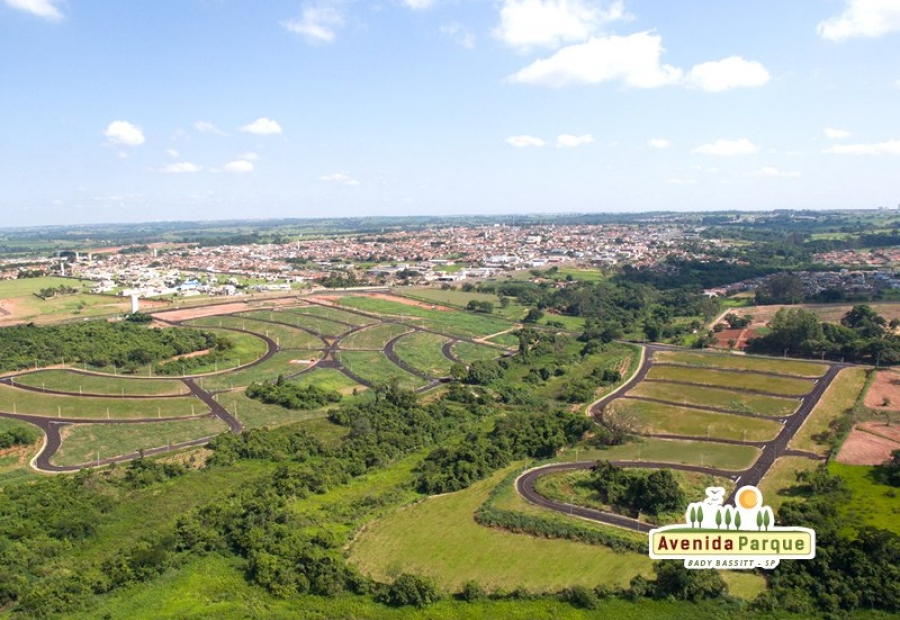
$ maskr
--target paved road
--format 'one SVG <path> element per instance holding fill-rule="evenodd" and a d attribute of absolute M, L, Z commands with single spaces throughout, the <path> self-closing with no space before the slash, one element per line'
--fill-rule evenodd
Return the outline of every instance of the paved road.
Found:
<path fill-rule="evenodd" d="M 801 456 L 820 459 L 818 455 L 799 450 L 789 449 L 787 445 L 803 424 L 835 377 L 846 364 L 826 363 L 829 367 L 823 376 L 815 380 L 813 389 L 802 397 L 801 405 L 792 416 L 782 419 L 783 427 L 775 438 L 766 442 L 744 442 L 732 440 L 710 439 L 703 437 L 650 434 L 645 436 L 744 445 L 753 445 L 761 448 L 762 453 L 750 467 L 742 471 L 730 471 L 680 464 L 637 461 L 612 461 L 617 465 L 624 467 L 664 468 L 703 473 L 730 478 L 735 482 L 735 489 L 745 485 L 757 486 L 777 459 L 782 456 Z M 555 511 L 641 532 L 649 531 L 650 526 L 624 516 L 553 501 L 537 493 L 534 488 L 535 481 L 545 475 L 561 472 L 593 468 L 594 462 L 575 462 L 554 464 L 529 470 L 516 480 L 516 490 L 529 502 Z M 636 372 L 621 388 L 591 405 L 588 413 L 599 423 L 603 424 L 602 413 L 606 405 L 621 397 L 645 379 L 654 362 L 653 353 L 660 350 L 673 350 L 672 346 L 646 345 L 643 362 Z M 730 495 L 727 502 L 733 499 Z"/>

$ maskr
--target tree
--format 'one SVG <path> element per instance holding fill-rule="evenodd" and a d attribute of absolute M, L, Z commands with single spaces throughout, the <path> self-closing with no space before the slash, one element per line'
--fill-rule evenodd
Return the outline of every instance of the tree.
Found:
<path fill-rule="evenodd" d="M 715 599 L 727 594 L 728 588 L 718 571 L 710 570 L 692 570 L 675 561 L 662 561 L 654 564 L 656 579 L 653 590 L 656 598 L 665 598 L 671 596 L 676 599 L 697 602 L 706 599 Z"/>
<path fill-rule="evenodd" d="M 421 608 L 440 600 L 440 593 L 434 581 L 430 578 L 404 573 L 397 577 L 394 583 L 389 586 L 383 597 L 383 602 L 393 606 L 415 606 Z"/>

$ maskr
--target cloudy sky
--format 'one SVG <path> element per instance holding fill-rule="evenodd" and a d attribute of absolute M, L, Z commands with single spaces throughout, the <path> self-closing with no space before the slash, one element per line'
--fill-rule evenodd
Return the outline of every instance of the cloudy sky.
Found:
<path fill-rule="evenodd" d="M 0 0 L 0 226 L 218 218 L 798 208 L 873 208 L 900 204 L 900 0 L 763 0 L 756 2 L 709 0 L 187 0 Z"/>

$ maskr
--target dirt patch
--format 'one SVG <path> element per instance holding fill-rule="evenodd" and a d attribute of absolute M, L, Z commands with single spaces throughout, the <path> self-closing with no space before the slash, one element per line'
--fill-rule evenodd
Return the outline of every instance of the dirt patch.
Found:
<path fill-rule="evenodd" d="M 316 363 L 319 360 L 313 359 L 295 359 L 289 361 L 288 364 L 301 365 L 308 365 Z"/>
<path fill-rule="evenodd" d="M 851 465 L 879 465 L 890 458 L 891 452 L 900 448 L 900 442 L 893 441 L 879 435 L 875 435 L 855 426 L 842 446 L 837 458 L 838 462 Z"/>
<path fill-rule="evenodd" d="M 716 339 L 716 346 L 723 348 L 729 348 L 728 341 L 735 340 L 735 349 L 743 349 L 746 345 L 746 335 L 748 330 L 744 329 L 727 329 L 714 334 Z"/>
<path fill-rule="evenodd" d="M 452 311 L 451 308 L 439 305 L 421 301 L 405 297 L 398 296 L 381 293 L 367 293 L 366 296 L 378 299 L 386 300 L 410 306 L 443 311 Z"/>
<path fill-rule="evenodd" d="M 258 308 L 244 302 L 189 308 L 155 313 L 154 316 L 165 321 L 183 321 L 197 318 L 242 312 L 247 312 Z"/>
<path fill-rule="evenodd" d="M 859 428 L 872 434 L 878 435 L 896 442 L 900 445 L 900 425 L 896 424 L 889 425 L 884 422 L 870 421 L 858 425 Z"/>
<path fill-rule="evenodd" d="M 864 404 L 868 407 L 880 412 L 892 411 L 893 412 L 900 411 L 900 372 L 883 370 L 876 373 L 874 381 L 865 396 Z"/>

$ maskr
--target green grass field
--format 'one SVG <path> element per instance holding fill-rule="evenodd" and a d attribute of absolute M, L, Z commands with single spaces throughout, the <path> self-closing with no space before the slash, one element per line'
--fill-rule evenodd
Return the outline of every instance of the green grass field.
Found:
<path fill-rule="evenodd" d="M 50 395 L 23 390 L 0 384 L 0 409 L 7 412 L 52 417 L 66 417 L 90 419 L 125 419 L 190 416 L 196 414 L 204 414 L 208 412 L 206 405 L 194 397 L 124 399 Z"/>
<path fill-rule="evenodd" d="M 508 348 L 518 348 L 519 344 L 519 337 L 513 332 L 506 332 L 490 338 L 488 340 L 489 342 Z"/>
<path fill-rule="evenodd" d="M 798 471 L 807 471 L 812 470 L 819 466 L 821 462 L 801 457 L 779 457 L 760 483 L 759 487 L 763 494 L 763 502 L 776 510 L 786 501 L 796 499 L 802 499 L 791 490 L 797 486 L 796 476 Z"/>
<path fill-rule="evenodd" d="M 470 301 L 488 302 L 494 304 L 494 314 L 511 321 L 520 321 L 527 312 L 527 308 L 517 302 L 514 298 L 510 298 L 507 307 L 503 308 L 500 304 L 500 299 L 496 294 L 471 291 L 467 292 L 459 290 L 434 288 L 403 288 L 398 291 L 402 296 L 433 304 L 454 307 L 464 310 Z"/>
<path fill-rule="evenodd" d="M 251 382 L 277 379 L 278 374 L 289 375 L 309 366 L 305 363 L 290 363 L 294 361 L 317 359 L 322 355 L 320 351 L 310 351 L 292 350 L 278 352 L 266 361 L 244 369 L 198 378 L 199 385 L 205 389 L 212 390 L 221 390 L 248 386 Z"/>
<path fill-rule="evenodd" d="M 411 323 L 446 334 L 467 337 L 482 337 L 500 332 L 511 327 L 512 323 L 496 316 L 466 312 L 434 310 L 373 297 L 353 296 L 341 298 L 341 304 L 370 312 L 408 318 Z"/>
<path fill-rule="evenodd" d="M 42 289 L 64 286 L 86 291 L 94 285 L 92 281 L 47 276 L 49 277 L 17 279 L 0 281 L 0 300 L 6 300 L 3 307 L 14 313 L 8 319 L 24 322 L 32 321 L 40 323 L 56 320 L 119 314 L 130 311 L 130 299 L 79 292 L 78 294 L 41 299 L 34 295 Z"/>
<path fill-rule="evenodd" d="M 385 383 L 396 379 L 399 386 L 409 389 L 415 389 L 425 384 L 424 380 L 405 371 L 391 362 L 382 352 L 374 351 L 342 351 L 339 355 L 340 362 L 353 374 L 375 384 Z"/>
<path fill-rule="evenodd" d="M 843 519 L 855 526 L 868 525 L 889 530 L 900 535 L 900 502 L 898 498 L 900 489 L 882 483 L 878 476 L 878 467 L 854 466 L 833 462 L 828 465 L 829 471 L 844 478 L 852 494 L 852 501 L 843 504 L 840 508 Z"/>
<path fill-rule="evenodd" d="M 450 340 L 446 337 L 426 332 L 416 332 L 404 336 L 398 340 L 394 347 L 394 351 L 401 360 L 420 371 L 434 378 L 449 376 L 450 366 L 454 363 L 442 353 L 442 347 Z"/>
<path fill-rule="evenodd" d="M 789 445 L 790 448 L 805 450 L 824 456 L 830 451 L 831 447 L 825 438 L 828 432 L 830 423 L 836 418 L 852 408 L 866 383 L 868 372 L 865 368 L 847 368 L 842 370 L 833 381 L 799 430 L 792 439 Z"/>
<path fill-rule="evenodd" d="M 327 337 L 333 337 L 349 330 L 351 326 L 310 315 L 300 314 L 288 311 L 273 311 L 262 310 L 242 313 L 236 316 L 251 318 L 256 318 L 283 324 L 292 327 L 302 327 Z"/>
<path fill-rule="evenodd" d="M 359 326 L 370 325 L 378 322 L 378 319 L 361 315 L 356 313 L 346 311 L 336 308 L 314 305 L 310 305 L 298 308 L 292 308 L 287 311 L 304 315 L 314 316 L 341 323 Z"/>
<path fill-rule="evenodd" d="M 504 352 L 499 349 L 485 345 L 461 341 L 452 345 L 452 351 L 462 362 L 468 364 L 478 360 L 490 360 L 498 358 Z"/>
<path fill-rule="evenodd" d="M 386 324 L 374 325 L 354 333 L 344 338 L 340 342 L 340 348 L 345 349 L 383 350 L 388 341 L 411 330 L 411 328 L 404 325 L 392 323 L 384 323 Z"/>
<path fill-rule="evenodd" d="M 669 401 L 677 404 L 710 406 L 738 412 L 777 417 L 793 415 L 801 403 L 796 399 L 773 397 L 724 389 L 657 382 L 643 382 L 627 393 L 632 396 L 641 396 Z"/>
<path fill-rule="evenodd" d="M 705 466 L 733 471 L 741 471 L 749 467 L 758 458 L 760 451 L 753 447 L 717 443 L 649 438 L 641 438 L 626 444 L 605 449 L 590 448 L 579 450 L 577 454 L 578 460 L 642 460 Z M 574 458 L 573 451 L 569 451 L 560 456 L 559 461 L 568 461 Z"/>
<path fill-rule="evenodd" d="M 753 390 L 777 395 L 790 396 L 802 395 L 811 391 L 814 385 L 812 381 L 786 377 L 779 377 L 749 372 L 741 372 L 711 369 L 705 368 L 701 369 L 688 367 L 656 365 L 651 368 L 647 376 L 650 379 L 680 381 L 702 385 L 735 389 Z"/>
<path fill-rule="evenodd" d="M 248 330 L 268 337 L 275 341 L 283 349 L 300 349 L 304 350 L 321 348 L 326 345 L 320 338 L 301 330 L 277 324 L 242 317 L 228 316 L 196 318 L 185 323 L 189 325 L 205 327 L 229 327 Z"/>
<path fill-rule="evenodd" d="M 726 353 L 682 351 L 656 351 L 653 358 L 662 362 L 669 362 L 711 368 L 750 370 L 779 373 L 804 377 L 817 378 L 825 374 L 828 368 L 825 364 L 792 360 L 783 360 L 775 358 L 764 358 Z"/>
<path fill-rule="evenodd" d="M 52 462 L 58 466 L 88 464 L 97 459 L 98 451 L 101 459 L 128 454 L 139 450 L 160 447 L 213 435 L 227 431 L 229 426 L 217 418 L 206 416 L 195 420 L 137 424 L 82 424 L 65 427 L 62 431 L 63 441 L 59 451 L 52 457 Z"/>
<path fill-rule="evenodd" d="M 188 394 L 188 388 L 180 381 L 172 379 L 149 379 L 85 375 L 64 370 L 43 370 L 19 376 L 14 379 L 15 384 L 68 392 L 75 394 L 128 395 L 150 395 L 154 396 Z"/>
<path fill-rule="evenodd" d="M 783 427 L 779 422 L 705 411 L 651 402 L 629 399 L 617 399 L 607 406 L 604 416 L 643 433 L 686 435 L 696 437 L 749 441 L 766 441 L 774 439 Z"/>
<path fill-rule="evenodd" d="M 368 389 L 363 386 L 355 382 L 339 370 L 331 368 L 318 368 L 290 380 L 290 382 L 299 385 L 315 385 L 324 389 L 333 390 L 338 391 L 346 395 L 352 394 L 353 390 L 362 391 Z"/>
<path fill-rule="evenodd" d="M 294 422 L 304 421 L 325 416 L 327 412 L 326 408 L 312 410 L 308 411 L 287 409 L 278 405 L 269 405 L 247 397 L 243 392 L 238 391 L 224 394 L 220 394 L 216 397 L 218 402 L 248 428 L 273 427 Z"/>

